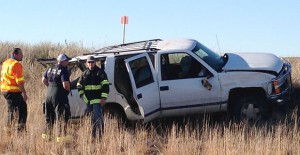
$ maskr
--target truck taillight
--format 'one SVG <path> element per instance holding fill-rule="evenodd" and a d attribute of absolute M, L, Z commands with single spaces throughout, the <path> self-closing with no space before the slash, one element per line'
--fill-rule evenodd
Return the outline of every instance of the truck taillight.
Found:
<path fill-rule="evenodd" d="M 276 94 L 280 94 L 281 91 L 280 90 L 279 84 L 278 80 L 274 80 L 273 83 L 274 89 Z"/>

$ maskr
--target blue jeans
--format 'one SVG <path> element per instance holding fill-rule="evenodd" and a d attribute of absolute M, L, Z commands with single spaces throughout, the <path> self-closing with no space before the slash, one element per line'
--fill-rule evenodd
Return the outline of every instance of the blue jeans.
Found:
<path fill-rule="evenodd" d="M 85 111 L 85 115 L 90 116 L 91 116 L 92 130 L 92 137 L 96 139 L 97 133 L 99 137 L 101 137 L 103 133 L 104 129 L 104 125 L 103 114 L 103 109 L 100 103 L 96 103 L 94 104 L 87 104 L 86 110 Z"/>

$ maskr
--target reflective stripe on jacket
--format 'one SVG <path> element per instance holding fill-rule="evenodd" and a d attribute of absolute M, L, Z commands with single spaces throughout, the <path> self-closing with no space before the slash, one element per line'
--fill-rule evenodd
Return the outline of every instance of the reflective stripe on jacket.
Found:
<path fill-rule="evenodd" d="M 20 88 L 19 90 L 18 84 L 26 83 L 25 82 L 25 81 L 23 73 L 23 68 L 22 64 L 17 61 L 18 60 L 12 59 L 11 58 L 6 60 L 5 60 L 2 65 L 1 76 L 1 91 L 4 92 L 21 92 Z"/>

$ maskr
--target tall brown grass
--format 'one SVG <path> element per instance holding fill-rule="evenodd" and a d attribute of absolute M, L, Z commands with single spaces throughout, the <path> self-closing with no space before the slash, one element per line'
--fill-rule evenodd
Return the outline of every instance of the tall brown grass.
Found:
<path fill-rule="evenodd" d="M 70 125 L 68 132 L 72 135 L 72 139 L 68 142 L 58 143 L 54 140 L 44 141 L 41 136 L 45 123 L 41 104 L 44 100 L 45 88 L 41 82 L 41 78 L 44 68 L 34 60 L 38 58 L 44 58 L 55 57 L 61 53 L 66 53 L 71 56 L 88 52 L 93 49 L 84 48 L 77 43 L 60 45 L 45 42 L 35 45 L 31 45 L 23 43 L 18 43 L 0 42 L 1 60 L 8 56 L 14 47 L 19 47 L 23 49 L 24 53 L 24 58 L 23 63 L 26 74 L 26 87 L 29 97 L 27 102 L 29 111 L 27 129 L 27 133 L 19 134 L 14 131 L 9 135 L 2 129 L 5 124 L 7 104 L 2 95 L 0 98 L 0 127 L 0 154 L 68 154 L 80 155 L 91 154 L 169 154 L 237 154 L 247 154 L 251 155 L 256 154 L 272 155 L 277 154 L 300 154 L 300 134 L 298 124 L 298 117 L 295 110 L 286 120 L 269 124 L 263 124 L 258 126 L 228 121 L 213 121 L 206 117 L 200 119 L 192 120 L 192 122 L 180 123 L 166 124 L 160 123 L 156 124 L 140 125 L 135 128 L 119 127 L 116 119 L 105 116 L 105 133 L 101 140 L 93 142 L 90 138 L 90 126 L 88 118 L 81 119 L 78 123 Z M 293 64 L 293 83 L 299 84 L 300 67 L 299 58 L 287 58 Z"/>

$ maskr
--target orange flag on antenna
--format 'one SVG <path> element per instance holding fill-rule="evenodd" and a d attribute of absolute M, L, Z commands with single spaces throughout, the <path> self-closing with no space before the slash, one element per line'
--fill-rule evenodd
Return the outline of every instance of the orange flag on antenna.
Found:
<path fill-rule="evenodd" d="M 121 24 L 128 24 L 128 16 L 122 16 L 121 19 Z"/>

